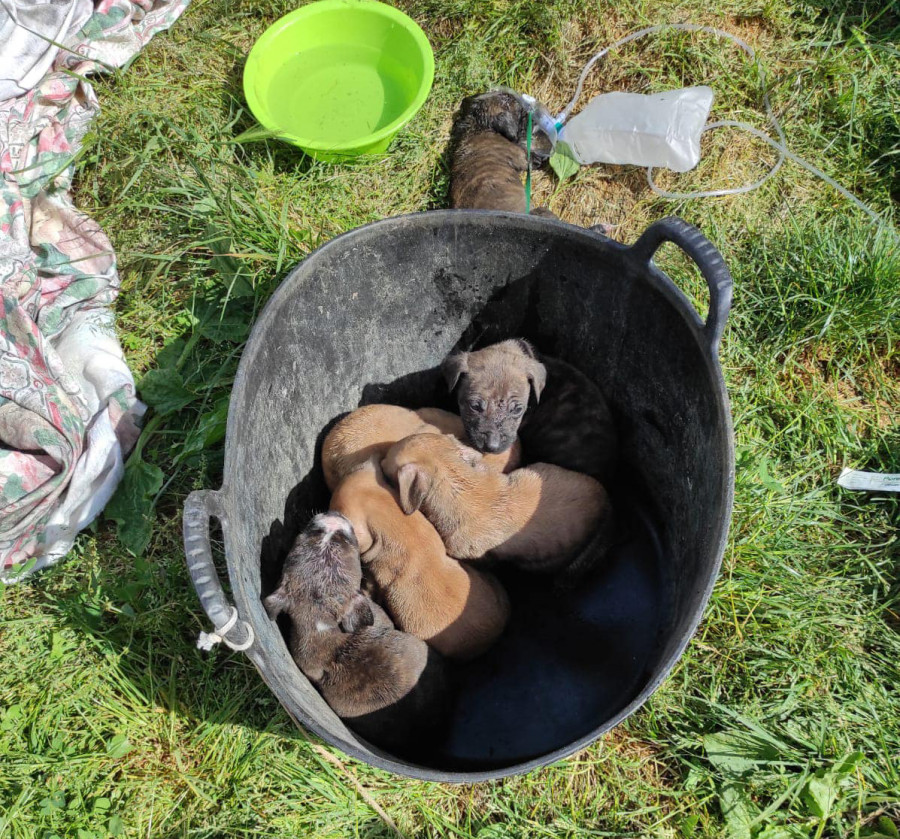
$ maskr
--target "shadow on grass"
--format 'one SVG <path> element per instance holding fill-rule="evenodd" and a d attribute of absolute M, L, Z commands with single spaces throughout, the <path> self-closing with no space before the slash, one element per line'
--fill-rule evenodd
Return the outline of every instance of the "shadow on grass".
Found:
<path fill-rule="evenodd" d="M 818 10 L 818 19 L 834 27 L 836 33 L 850 34 L 852 28 L 857 28 L 865 32 L 867 40 L 894 46 L 900 36 L 900 7 L 889 2 L 866 0 L 808 0 L 806 6 Z"/>
<path fill-rule="evenodd" d="M 858 468 L 862 471 L 867 471 L 890 474 L 900 474 L 900 427 L 880 440 L 872 453 Z M 882 596 L 880 590 L 876 596 L 883 604 L 885 622 L 895 631 L 900 633 L 900 554 L 892 544 L 884 548 L 894 560 L 890 578 L 886 581 L 889 587 L 886 595 Z M 884 500 L 880 502 L 889 505 L 889 521 L 895 533 L 900 533 L 900 494 L 878 494 Z M 860 503 L 864 504 L 867 493 L 854 493 L 864 498 Z"/>

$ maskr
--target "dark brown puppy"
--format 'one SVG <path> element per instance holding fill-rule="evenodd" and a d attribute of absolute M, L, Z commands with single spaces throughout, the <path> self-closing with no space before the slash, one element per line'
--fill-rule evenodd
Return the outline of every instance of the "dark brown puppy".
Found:
<path fill-rule="evenodd" d="M 539 360 L 530 344 L 523 339 L 510 339 L 475 352 L 451 354 L 442 364 L 442 371 L 451 392 L 456 388 L 459 408 L 467 436 L 474 447 L 481 452 L 501 453 L 519 437 L 526 463 L 548 463 L 589 475 L 605 484 L 611 477 L 616 460 L 617 434 L 608 404 L 597 386 L 572 366 L 558 359 L 547 357 Z M 535 404 L 529 407 L 529 399 L 533 396 Z"/>
<path fill-rule="evenodd" d="M 524 213 L 528 211 L 522 175 L 527 169 L 527 130 L 528 110 L 519 98 L 507 91 L 491 91 L 463 99 L 451 133 L 451 207 L 455 209 L 488 209 Z M 538 168 L 553 152 L 550 140 L 537 124 L 532 125 L 532 168 Z M 533 210 L 536 214 L 554 216 L 548 209 Z"/>
<path fill-rule="evenodd" d="M 279 587 L 263 601 L 271 620 L 284 611 L 292 620 L 289 650 L 298 666 L 347 725 L 363 737 L 386 750 L 406 754 L 418 753 L 441 734 L 448 708 L 446 681 L 443 659 L 423 641 L 396 629 L 385 612 L 360 591 L 362 572 L 357 542 L 351 523 L 337 512 L 315 516 L 297 539 L 286 560 Z"/>

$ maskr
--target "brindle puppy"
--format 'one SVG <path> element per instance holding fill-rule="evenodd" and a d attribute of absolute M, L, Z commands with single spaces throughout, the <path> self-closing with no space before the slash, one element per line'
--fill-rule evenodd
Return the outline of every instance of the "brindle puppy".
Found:
<path fill-rule="evenodd" d="M 351 524 L 342 514 L 330 513 L 315 516 L 297 539 L 286 560 L 279 587 L 263 601 L 271 620 L 284 611 L 292 620 L 289 648 L 296 663 L 346 724 L 364 738 L 389 751 L 406 755 L 423 753 L 442 732 L 449 704 L 443 659 L 423 641 L 396 630 L 385 612 L 360 591 L 362 573 L 357 541 Z"/>
<path fill-rule="evenodd" d="M 539 360 L 530 344 L 523 339 L 511 339 L 475 352 L 451 354 L 442 364 L 442 371 L 451 392 L 456 388 L 459 408 L 467 436 L 477 451 L 495 453 L 504 451 L 519 437 L 526 463 L 549 463 L 589 475 L 605 484 L 614 470 L 617 445 L 617 433 L 608 404 L 597 386 L 572 366 L 558 359 L 547 357 Z M 528 407 L 531 395 L 535 403 Z"/>
<path fill-rule="evenodd" d="M 527 169 L 527 108 L 514 94 L 504 91 L 491 91 L 463 99 L 451 133 L 452 154 L 451 171 L 451 207 L 457 209 L 487 209 L 523 213 L 527 212 L 526 199 L 522 175 Z M 552 151 L 551 141 L 536 123 L 532 126 L 532 168 L 538 168 L 548 159 Z M 555 217 L 553 213 L 540 207 L 533 214 Z"/>

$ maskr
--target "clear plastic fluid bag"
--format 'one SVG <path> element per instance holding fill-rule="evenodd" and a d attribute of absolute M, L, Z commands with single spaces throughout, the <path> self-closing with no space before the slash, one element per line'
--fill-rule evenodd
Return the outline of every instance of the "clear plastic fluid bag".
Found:
<path fill-rule="evenodd" d="M 572 99 L 556 117 L 556 124 L 559 129 L 559 140 L 565 140 L 568 126 L 579 118 L 570 116 L 580 98 L 586 78 L 594 66 L 611 51 L 646 36 L 664 31 L 676 31 L 707 34 L 729 40 L 743 51 L 750 60 L 756 63 L 765 112 L 778 140 L 745 122 L 725 119 L 706 124 L 700 133 L 722 127 L 740 129 L 763 141 L 778 152 L 778 158 L 768 171 L 758 180 L 741 186 L 688 192 L 670 191 L 660 188 L 654 181 L 652 172 L 655 165 L 668 166 L 666 162 L 648 165 L 643 158 L 621 162 L 636 162 L 647 166 L 647 181 L 653 193 L 668 199 L 680 200 L 741 194 L 754 190 L 774 176 L 787 158 L 828 184 L 869 216 L 872 221 L 894 238 L 898 236 L 897 231 L 874 211 L 832 178 L 788 149 L 784 132 L 771 106 L 763 66 L 757 59 L 755 51 L 740 38 L 724 30 L 694 23 L 676 23 L 655 25 L 632 32 L 595 54 L 585 65 L 580 76 Z M 582 152 L 589 157 L 589 149 Z M 627 129 L 634 130 L 633 122 Z M 595 123 L 592 119 L 585 127 Z"/>
<path fill-rule="evenodd" d="M 694 168 L 700 161 L 700 140 L 713 102 L 714 92 L 709 86 L 697 86 L 651 95 L 612 92 L 594 97 L 583 110 L 566 122 L 560 134 L 559 140 L 568 143 L 579 163 L 633 164 L 648 167 L 665 167 L 676 172 L 685 172 Z"/>

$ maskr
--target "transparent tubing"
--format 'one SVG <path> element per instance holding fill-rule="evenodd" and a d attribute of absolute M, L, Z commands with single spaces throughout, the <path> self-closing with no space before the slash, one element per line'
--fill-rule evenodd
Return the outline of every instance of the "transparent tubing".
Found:
<path fill-rule="evenodd" d="M 712 197 L 744 193 L 754 190 L 770 178 L 786 157 L 801 167 L 824 181 L 868 215 L 876 224 L 883 225 L 884 221 L 876 212 L 829 176 L 811 164 L 793 153 L 783 145 L 756 128 L 746 123 L 732 120 L 723 120 L 706 125 L 701 133 L 720 127 L 732 127 L 739 128 L 753 135 L 768 144 L 779 152 L 779 160 L 762 178 L 749 184 L 734 188 L 693 192 L 674 192 L 661 189 L 653 180 L 653 167 L 647 167 L 647 178 L 650 188 L 657 194 L 663 197 L 673 199 L 690 199 L 702 197 Z"/>
<path fill-rule="evenodd" d="M 777 141 L 762 131 L 746 123 L 732 120 L 722 120 L 707 124 L 702 133 L 721 127 L 739 128 L 764 141 L 778 152 L 778 159 L 765 175 L 756 181 L 739 187 L 690 192 L 673 192 L 661 189 L 653 179 L 653 166 L 647 169 L 648 184 L 653 192 L 667 199 L 686 200 L 705 197 L 715 197 L 745 193 L 758 188 L 775 174 L 787 158 L 827 183 L 868 215 L 875 223 L 887 226 L 879 215 L 833 179 L 811 164 L 794 154 L 787 148 L 786 139 L 781 126 L 771 107 L 764 71 L 761 64 L 756 61 L 756 53 L 746 42 L 729 32 L 713 27 L 687 23 L 675 24 L 660 24 L 638 30 L 618 40 L 594 55 L 586 64 L 578 80 L 574 96 L 557 118 L 558 128 L 568 120 L 581 95 L 587 75 L 597 62 L 614 49 L 650 34 L 668 30 L 709 33 L 730 40 L 746 53 L 749 58 L 756 63 L 766 115 L 778 137 Z"/>

